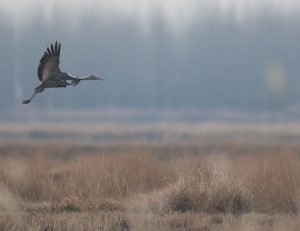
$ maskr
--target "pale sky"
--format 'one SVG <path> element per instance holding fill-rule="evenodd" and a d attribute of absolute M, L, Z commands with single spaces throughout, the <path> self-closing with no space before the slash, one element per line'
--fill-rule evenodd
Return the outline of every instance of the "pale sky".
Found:
<path fill-rule="evenodd" d="M 0 10 L 5 17 L 11 22 L 18 25 L 29 23 L 37 17 L 43 17 L 42 20 L 50 21 L 55 17 L 65 18 L 74 24 L 82 19 L 86 14 L 91 14 L 100 19 L 109 22 L 117 17 L 123 17 L 135 20 L 139 22 L 143 27 L 158 15 L 168 24 L 173 28 L 180 27 L 185 27 L 192 23 L 196 16 L 204 22 L 212 16 L 218 17 L 222 20 L 229 16 L 239 24 L 253 20 L 259 15 L 264 15 L 266 12 L 275 17 L 291 18 L 300 16 L 300 1 L 296 0 L 83 0 L 85 1 L 77 0 L 70 1 L 54 0 L 43 1 L 37 0 L 1 0 L 0 5 Z"/>
<path fill-rule="evenodd" d="M 18 105 L 32 90 L 37 83 L 36 67 L 43 51 L 52 42 L 58 40 L 63 44 L 61 69 L 76 75 L 94 73 L 106 77 L 105 85 L 98 86 L 81 84 L 79 88 L 68 88 L 68 95 L 63 91 L 47 91 L 48 96 L 37 98 L 35 102 L 42 106 L 56 107 L 103 106 L 170 106 L 174 107 L 185 106 L 214 108 L 218 107 L 254 110 L 298 104 L 300 100 L 300 69 L 299 65 L 300 55 L 300 0 L 80 0 L 46 0 L 0 0 L 0 18 L 1 44 L 5 44 L 0 55 L 0 68 L 6 77 L 0 78 L 0 92 L 4 97 L 0 97 L 0 104 L 8 107 L 14 103 Z M 85 104 L 83 95 L 89 98 L 90 105 Z M 94 92 L 95 96 L 86 92 Z"/>

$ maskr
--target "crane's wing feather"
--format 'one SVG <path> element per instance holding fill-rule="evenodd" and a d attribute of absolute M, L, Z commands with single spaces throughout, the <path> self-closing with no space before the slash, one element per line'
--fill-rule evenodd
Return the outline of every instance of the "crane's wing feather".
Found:
<path fill-rule="evenodd" d="M 59 60 L 60 54 L 61 44 L 57 42 L 55 42 L 55 45 L 51 44 L 50 48 L 48 47 L 40 61 L 38 68 L 38 77 L 40 81 L 48 79 L 51 76 L 57 73 L 57 74 L 60 73 L 59 65 L 60 61 Z"/>

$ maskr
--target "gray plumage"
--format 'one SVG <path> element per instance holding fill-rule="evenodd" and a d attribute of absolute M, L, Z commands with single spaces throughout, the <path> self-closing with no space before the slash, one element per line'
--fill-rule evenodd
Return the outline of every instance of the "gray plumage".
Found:
<path fill-rule="evenodd" d="M 43 91 L 47 88 L 64 88 L 71 85 L 74 86 L 78 84 L 82 80 L 102 80 L 104 79 L 92 75 L 80 77 L 75 77 L 70 74 L 65 72 L 61 72 L 60 67 L 59 69 L 61 44 L 55 41 L 55 45 L 51 44 L 50 48 L 48 47 L 41 59 L 39 64 L 37 73 L 38 77 L 41 82 L 34 90 L 33 94 L 28 100 L 23 100 L 23 104 L 27 104 L 31 102 L 31 101 L 37 93 L 41 93 Z"/>

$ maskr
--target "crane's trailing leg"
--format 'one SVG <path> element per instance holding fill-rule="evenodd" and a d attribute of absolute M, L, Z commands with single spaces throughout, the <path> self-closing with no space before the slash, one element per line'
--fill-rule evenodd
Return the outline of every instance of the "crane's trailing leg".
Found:
<path fill-rule="evenodd" d="M 23 102 L 21 103 L 25 104 L 29 104 L 36 94 L 41 92 L 45 89 L 44 88 L 43 84 L 40 84 L 39 86 L 35 88 L 33 95 L 28 99 L 27 100 L 23 100 Z"/>
<path fill-rule="evenodd" d="M 37 93 L 38 92 L 34 92 L 32 96 L 28 99 L 27 100 L 23 100 L 23 102 L 21 103 L 25 104 L 29 104 L 34 97 Z"/>

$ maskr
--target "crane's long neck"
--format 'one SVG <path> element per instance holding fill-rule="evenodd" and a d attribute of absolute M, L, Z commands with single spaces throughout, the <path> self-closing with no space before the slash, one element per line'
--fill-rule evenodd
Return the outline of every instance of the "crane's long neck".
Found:
<path fill-rule="evenodd" d="M 83 76 L 74 76 L 69 73 L 65 73 L 67 72 L 63 73 L 64 76 L 71 79 L 86 80 L 104 80 L 104 79 L 97 77 L 93 75 Z"/>
<path fill-rule="evenodd" d="M 93 75 L 88 75 L 90 76 L 85 76 L 77 77 L 78 79 L 83 80 L 104 80 L 101 78 L 97 77 Z"/>

